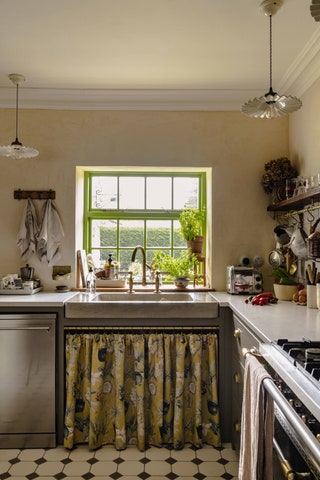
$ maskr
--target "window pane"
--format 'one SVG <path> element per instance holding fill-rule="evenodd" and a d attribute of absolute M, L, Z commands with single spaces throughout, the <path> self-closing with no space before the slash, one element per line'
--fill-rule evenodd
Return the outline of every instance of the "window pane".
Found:
<path fill-rule="evenodd" d="M 133 250 L 129 249 L 131 250 L 120 250 L 119 253 L 120 271 L 130 270 L 131 265 L 131 261 Z"/>
<path fill-rule="evenodd" d="M 175 177 L 174 180 L 174 209 L 182 209 L 186 203 L 195 208 L 199 208 L 199 182 L 198 178 L 186 177 Z"/>
<path fill-rule="evenodd" d="M 145 209 L 144 200 L 144 177 L 119 177 L 119 209 Z"/>
<path fill-rule="evenodd" d="M 173 222 L 173 246 L 176 247 L 182 247 L 186 246 L 186 242 L 182 236 L 180 232 L 180 224 L 178 220 Z"/>
<path fill-rule="evenodd" d="M 112 258 L 116 261 L 116 249 L 114 248 L 115 249 L 109 248 L 111 249 L 100 249 L 102 250 L 96 249 L 92 249 L 92 254 L 94 261 L 95 265 L 99 268 L 104 268 L 105 265 L 109 256 L 109 254 L 112 254 Z"/>
<path fill-rule="evenodd" d="M 92 248 L 104 247 L 116 248 L 117 230 L 117 220 L 92 220 Z"/>
<path fill-rule="evenodd" d="M 167 248 L 171 246 L 171 221 L 150 220 L 146 222 L 146 244 L 147 248 Z"/>
<path fill-rule="evenodd" d="M 172 207 L 172 182 L 171 178 L 163 177 L 147 177 L 147 191 L 146 199 L 147 206 L 145 207 L 149 210 L 151 209 L 158 210 L 170 210 Z"/>
<path fill-rule="evenodd" d="M 117 177 L 109 177 L 94 176 L 92 179 L 92 193 L 91 204 L 93 209 L 118 209 L 117 200 Z"/>
<path fill-rule="evenodd" d="M 138 245 L 144 245 L 144 222 L 142 221 L 128 220 L 124 220 L 120 222 L 119 235 L 120 235 L 119 242 L 120 247 L 131 247 L 133 248 Z"/>

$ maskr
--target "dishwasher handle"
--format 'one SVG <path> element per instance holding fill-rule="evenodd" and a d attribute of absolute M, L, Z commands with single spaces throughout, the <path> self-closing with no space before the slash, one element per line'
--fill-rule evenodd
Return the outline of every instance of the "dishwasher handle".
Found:
<path fill-rule="evenodd" d="M 3 326 L 5 327 L 0 326 L 0 332 L 1 330 L 5 331 L 9 331 L 14 330 L 14 331 L 19 330 L 44 330 L 48 332 L 50 332 L 51 328 L 50 326 L 13 326 L 7 327 L 9 326 Z"/>

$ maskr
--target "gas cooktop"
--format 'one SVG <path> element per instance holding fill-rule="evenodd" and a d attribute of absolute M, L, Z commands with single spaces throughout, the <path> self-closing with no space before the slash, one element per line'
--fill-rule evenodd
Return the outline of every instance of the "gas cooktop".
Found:
<path fill-rule="evenodd" d="M 310 341 L 306 340 L 296 341 L 290 341 L 286 339 L 279 339 L 275 344 L 286 357 L 320 389 L 320 341 Z"/>

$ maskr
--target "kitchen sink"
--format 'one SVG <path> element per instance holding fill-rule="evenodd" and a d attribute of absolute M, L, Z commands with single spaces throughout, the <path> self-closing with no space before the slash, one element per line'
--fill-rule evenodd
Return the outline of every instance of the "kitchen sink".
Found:
<path fill-rule="evenodd" d="M 98 292 L 93 296 L 83 293 L 79 293 L 66 302 L 65 307 L 65 314 L 66 318 L 75 318 L 100 319 L 104 318 L 115 319 L 147 319 L 204 318 L 217 318 L 219 308 L 218 303 L 209 292 L 136 292 L 132 293 L 126 292 Z"/>

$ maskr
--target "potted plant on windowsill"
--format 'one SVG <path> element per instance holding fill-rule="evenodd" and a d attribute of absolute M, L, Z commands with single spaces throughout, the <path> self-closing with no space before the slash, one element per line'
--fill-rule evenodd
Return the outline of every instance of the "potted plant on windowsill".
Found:
<path fill-rule="evenodd" d="M 198 263 L 197 256 L 189 250 L 187 251 L 182 251 L 178 257 L 173 257 L 169 254 L 162 251 L 157 251 L 154 253 L 154 257 L 152 261 L 152 266 L 153 270 L 162 272 L 167 273 L 167 279 L 172 280 L 178 289 L 182 289 L 186 288 L 195 275 L 194 267 Z"/>
<path fill-rule="evenodd" d="M 275 281 L 273 286 L 276 298 L 280 300 L 292 300 L 294 294 L 298 292 L 298 283 L 295 278 L 295 277 L 288 273 L 284 267 L 279 267 L 272 270 L 272 275 Z"/>
<path fill-rule="evenodd" d="M 202 234 L 202 228 L 204 217 L 204 212 L 200 210 L 190 206 L 186 205 L 180 214 L 179 218 L 180 228 L 180 232 L 183 238 L 186 240 L 188 248 L 190 248 L 192 252 L 200 256 L 201 256 L 203 247 L 204 240 L 204 236 Z"/>

